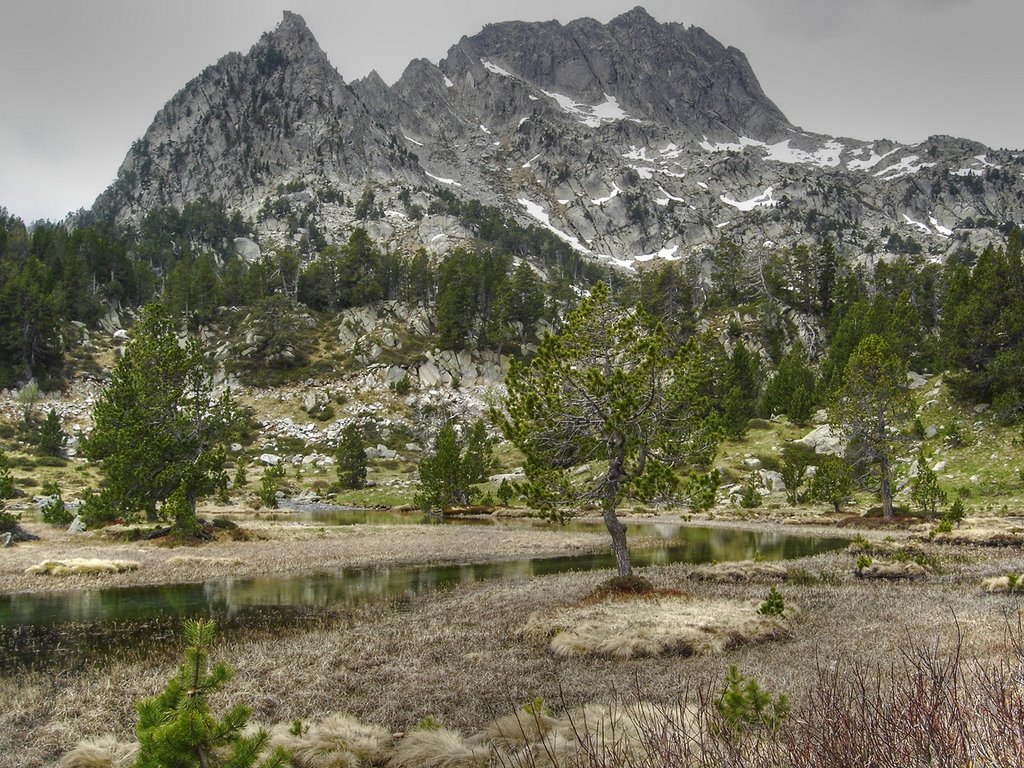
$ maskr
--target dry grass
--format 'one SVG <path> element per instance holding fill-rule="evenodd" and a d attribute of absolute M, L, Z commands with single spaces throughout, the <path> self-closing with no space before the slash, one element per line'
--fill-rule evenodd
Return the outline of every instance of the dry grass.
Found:
<path fill-rule="evenodd" d="M 134 561 L 75 558 L 66 560 L 46 560 L 38 564 L 25 569 L 25 574 L 36 575 L 47 575 L 60 576 L 90 574 L 108 574 L 123 573 L 136 570 L 140 567 L 140 562 Z"/>
<path fill-rule="evenodd" d="M 433 728 L 431 729 L 415 729 L 406 734 L 397 744 L 387 763 L 390 768 L 487 768 L 491 763 L 491 750 L 485 745 L 472 743 L 455 731 L 445 728 Z"/>
<path fill-rule="evenodd" d="M 358 768 L 369 765 L 379 765 L 388 755 L 392 740 L 390 732 L 378 726 L 367 725 L 346 714 L 336 712 L 317 724 L 310 725 L 304 733 L 297 735 L 291 732 L 290 727 L 278 726 L 273 729 L 270 748 L 282 747 L 290 751 L 292 768 Z"/>
<path fill-rule="evenodd" d="M 59 768 L 130 768 L 134 765 L 138 746 L 137 742 L 121 742 L 111 736 L 106 736 L 93 739 L 86 739 L 81 742 L 61 758 L 58 764 Z"/>
<path fill-rule="evenodd" d="M 552 652 L 557 656 L 589 655 L 623 659 L 667 654 L 696 655 L 719 653 L 742 644 L 761 642 L 786 636 L 790 624 L 784 617 L 758 614 L 758 601 L 712 600 L 695 600 L 685 597 L 664 597 L 653 599 L 608 601 L 567 607 L 531 614 L 523 630 L 524 636 L 534 640 L 548 640 Z"/>
<path fill-rule="evenodd" d="M 236 557 L 211 557 L 191 555 L 176 555 L 166 559 L 165 564 L 169 567 L 215 565 L 242 565 L 244 561 Z"/>
<path fill-rule="evenodd" d="M 713 565 L 696 568 L 690 573 L 690 578 L 698 580 L 733 583 L 745 582 L 764 583 L 778 583 L 785 580 L 787 575 L 787 568 L 783 563 L 747 561 L 717 563 Z"/>
<path fill-rule="evenodd" d="M 1016 577 L 1011 584 L 1011 579 L 1009 575 L 987 578 L 983 580 L 982 587 L 986 592 L 993 593 L 1002 593 L 1019 592 L 1024 591 L 1024 578 L 1015 573 Z"/>
<path fill-rule="evenodd" d="M 897 561 L 893 562 L 873 562 L 869 565 L 855 571 L 856 576 L 863 579 L 901 580 L 923 580 L 928 578 L 930 571 L 927 567 L 912 561 Z"/>

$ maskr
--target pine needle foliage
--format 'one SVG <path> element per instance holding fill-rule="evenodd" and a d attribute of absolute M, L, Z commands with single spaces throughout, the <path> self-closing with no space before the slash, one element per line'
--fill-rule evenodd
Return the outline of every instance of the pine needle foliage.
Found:
<path fill-rule="evenodd" d="M 222 661 L 210 667 L 210 648 L 215 632 L 215 623 L 205 620 L 187 620 L 185 624 L 186 649 L 184 663 L 161 693 L 137 703 L 138 718 L 136 729 L 139 745 L 136 768 L 281 768 L 287 764 L 288 756 L 284 750 L 277 749 L 264 756 L 271 735 L 261 728 L 252 736 L 242 736 L 252 711 L 244 705 L 238 703 L 219 718 L 210 711 L 209 696 L 231 678 L 231 670 Z"/>

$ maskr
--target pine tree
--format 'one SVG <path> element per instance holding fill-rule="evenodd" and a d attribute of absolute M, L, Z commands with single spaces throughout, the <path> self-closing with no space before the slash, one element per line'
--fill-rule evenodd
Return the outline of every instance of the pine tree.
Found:
<path fill-rule="evenodd" d="M 202 619 L 185 621 L 186 650 L 184 663 L 160 694 L 137 703 L 138 719 L 136 730 L 139 746 L 135 765 L 139 768 L 280 768 L 287 765 L 288 754 L 279 747 L 260 761 L 260 755 L 266 750 L 270 736 L 265 730 L 259 729 L 251 736 L 243 735 L 252 711 L 246 706 L 238 703 L 219 718 L 210 711 L 209 696 L 231 678 L 231 670 L 221 661 L 210 669 L 210 648 L 216 628 L 212 622 Z"/>
<path fill-rule="evenodd" d="M 41 455 L 63 457 L 68 435 L 62 429 L 60 418 L 54 409 L 51 409 L 40 427 L 38 449 Z"/>
<path fill-rule="evenodd" d="M 13 476 L 11 472 L 10 463 L 9 459 L 4 451 L 0 448 L 0 500 L 13 498 L 15 494 L 15 486 Z"/>
<path fill-rule="evenodd" d="M 929 466 L 924 454 L 919 452 L 917 459 L 918 465 L 918 474 L 914 481 L 911 493 L 911 499 L 924 515 L 934 518 L 938 513 L 938 506 L 946 503 L 947 497 L 946 492 L 939 486 L 937 475 Z"/>
<path fill-rule="evenodd" d="M 487 433 L 486 426 L 482 419 L 477 419 L 469 430 L 464 453 L 462 459 L 462 473 L 467 483 L 473 484 L 485 482 L 492 468 L 493 462 L 493 449 L 492 442 Z"/>
<path fill-rule="evenodd" d="M 358 489 L 365 486 L 367 474 L 367 462 L 364 442 L 358 428 L 353 424 L 348 424 L 341 432 L 338 449 L 336 453 L 336 470 L 339 483 L 343 489 Z"/>
<path fill-rule="evenodd" d="M 532 503 L 551 519 L 564 520 L 583 504 L 600 503 L 620 576 L 632 574 L 624 527 L 616 514 L 625 495 L 644 500 L 667 495 L 678 489 L 677 467 L 709 464 L 720 438 L 717 415 L 710 399 L 716 385 L 706 348 L 694 338 L 678 348 L 660 324 L 654 322 L 641 310 L 624 310 L 616 306 L 607 287 L 599 282 L 567 317 L 558 335 L 546 335 L 530 364 L 513 364 L 506 379 L 507 398 L 504 413 L 499 415 L 505 436 L 526 455 L 527 490 Z M 603 467 L 597 474 L 572 475 L 572 467 L 589 462 Z"/>
<path fill-rule="evenodd" d="M 900 438 L 893 430 L 911 415 L 911 399 L 908 393 L 905 367 L 883 337 L 870 334 L 860 343 L 848 361 L 844 384 L 829 406 L 829 422 L 832 429 L 845 435 L 849 443 L 849 454 L 871 466 L 877 466 L 883 514 L 886 519 L 894 517 L 892 498 L 891 474 Z"/>
<path fill-rule="evenodd" d="M 433 453 L 423 458 L 419 464 L 420 489 L 415 498 L 415 503 L 426 511 L 441 510 L 456 505 L 463 505 L 468 503 L 470 492 L 470 484 L 463 471 L 460 446 L 453 425 L 449 423 L 442 427 L 436 439 Z"/>
<path fill-rule="evenodd" d="M 840 506 L 845 499 L 849 497 L 853 490 L 853 474 L 852 469 L 846 461 L 839 457 L 826 455 L 818 458 L 817 470 L 810 484 L 811 496 L 816 500 L 832 504 L 836 514 L 840 514 Z"/>
<path fill-rule="evenodd" d="M 150 518 L 157 517 L 157 505 L 184 485 L 188 505 L 194 516 L 196 499 L 214 490 L 226 459 L 224 446 L 229 440 L 237 418 L 229 393 L 214 400 L 211 377 L 198 343 L 190 339 L 182 348 L 174 324 L 161 305 L 148 305 L 134 330 L 134 335 L 115 367 L 110 381 L 93 410 L 94 429 L 82 445 L 84 456 L 98 462 L 107 484 L 102 495 L 127 520 L 137 519 L 143 513 Z"/>

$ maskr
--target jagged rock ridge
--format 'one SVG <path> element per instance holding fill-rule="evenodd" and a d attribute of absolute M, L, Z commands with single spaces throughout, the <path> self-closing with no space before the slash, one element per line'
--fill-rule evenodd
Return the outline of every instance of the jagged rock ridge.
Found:
<path fill-rule="evenodd" d="M 884 255 L 887 244 L 909 238 L 936 260 L 965 245 L 985 245 L 1006 222 L 1024 221 L 1021 156 L 952 137 L 934 137 L 918 146 L 830 137 L 801 131 L 763 93 L 743 53 L 724 46 L 699 28 L 659 23 L 639 7 L 604 24 L 594 21 L 493 24 L 455 44 L 440 63 L 415 59 L 392 87 L 375 74 L 346 85 L 299 16 L 290 13 L 246 54 L 229 54 L 190 83 L 163 108 L 144 137 L 132 147 L 113 186 L 97 201 L 97 211 L 124 221 L 136 220 L 150 207 L 212 196 L 258 219 L 266 239 L 300 241 L 303 228 L 282 222 L 278 208 L 298 210 L 329 238 L 344 237 L 356 219 L 352 201 L 369 188 L 376 193 L 378 220 L 363 222 L 374 237 L 393 247 L 425 246 L 438 253 L 473 236 L 449 218 L 409 213 L 426 210 L 440 188 L 499 207 L 521 220 L 547 228 L 580 252 L 628 266 L 642 260 L 687 258 L 725 236 L 762 251 L 804 239 L 828 236 L 852 257 Z"/>

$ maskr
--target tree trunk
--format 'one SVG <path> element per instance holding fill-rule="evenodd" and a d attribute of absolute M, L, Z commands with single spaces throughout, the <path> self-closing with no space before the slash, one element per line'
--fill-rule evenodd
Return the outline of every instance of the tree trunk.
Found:
<path fill-rule="evenodd" d="M 839 515 L 841 511 L 840 508 L 840 502 L 838 501 L 834 501 L 833 504 L 834 504 L 835 514 Z"/>
<path fill-rule="evenodd" d="M 890 520 L 894 518 L 893 502 L 892 497 L 890 471 L 889 464 L 887 458 L 882 458 L 880 462 L 880 468 L 881 484 L 880 491 L 882 503 L 883 519 Z"/>
<path fill-rule="evenodd" d="M 616 560 L 617 576 L 632 576 L 632 568 L 626 540 L 626 526 L 618 519 L 615 509 L 606 507 L 603 513 L 604 522 L 611 536 L 612 543 L 611 547 Z"/>
<path fill-rule="evenodd" d="M 609 451 L 610 461 L 606 482 L 603 515 L 603 519 L 612 539 L 612 551 L 615 556 L 618 576 L 632 576 L 632 568 L 626 540 L 626 527 L 618 518 L 616 513 L 618 489 L 624 477 L 622 452 L 623 440 L 621 435 L 615 435 L 609 441 Z"/>

